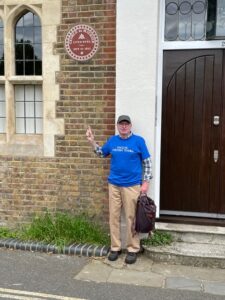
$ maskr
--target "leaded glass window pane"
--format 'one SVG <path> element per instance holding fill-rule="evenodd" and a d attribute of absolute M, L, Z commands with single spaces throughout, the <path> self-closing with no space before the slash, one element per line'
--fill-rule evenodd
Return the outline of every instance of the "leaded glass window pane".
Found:
<path fill-rule="evenodd" d="M 1 20 L 0 21 L 0 43 L 2 46 L 3 42 L 3 24 Z"/>
<path fill-rule="evenodd" d="M 26 132 L 27 134 L 31 134 L 35 133 L 35 119 L 33 118 L 26 118 L 25 120 L 25 124 Z"/>
<path fill-rule="evenodd" d="M 165 38 L 170 41 L 177 40 L 178 34 L 178 24 L 179 26 L 178 17 L 178 0 L 174 0 L 176 1 L 166 1 L 166 5 L 165 10 L 166 8 L 165 17 Z"/>
<path fill-rule="evenodd" d="M 27 12 L 20 18 L 16 24 L 15 31 L 15 55 L 16 59 L 15 64 L 16 75 L 42 75 L 42 54 L 41 56 L 42 48 L 41 27 L 39 17 L 35 15 L 35 14 L 31 12 Z"/>
<path fill-rule="evenodd" d="M 26 101 L 31 101 L 33 102 L 35 98 L 35 91 L 34 87 L 36 86 L 30 85 L 25 85 L 25 95 Z"/>
<path fill-rule="evenodd" d="M 34 112 L 35 114 L 34 109 L 34 102 L 26 102 L 26 106 L 25 108 L 26 112 L 26 116 L 29 118 L 34 117 Z"/>
<path fill-rule="evenodd" d="M 42 119 L 36 119 L 36 134 L 41 134 L 43 131 L 43 124 Z"/>
<path fill-rule="evenodd" d="M 25 116 L 25 106 L 24 102 L 17 102 L 16 105 L 16 117 L 19 118 L 24 118 Z"/>
<path fill-rule="evenodd" d="M 34 62 L 30 60 L 31 61 L 25 61 L 25 74 L 28 75 L 33 75 L 34 73 Z"/>
<path fill-rule="evenodd" d="M 5 133 L 6 114 L 5 97 L 5 87 L 4 85 L 0 85 L 0 133 Z"/>
<path fill-rule="evenodd" d="M 41 75 L 42 73 L 42 62 L 37 60 L 36 62 L 35 60 L 35 67 L 34 65 L 35 69 L 35 74 L 37 75 Z"/>
<path fill-rule="evenodd" d="M 21 134 L 25 133 L 25 119 L 23 118 L 16 118 L 16 133 Z"/>
<path fill-rule="evenodd" d="M 37 117 L 40 118 L 42 117 L 43 113 L 43 107 L 42 102 L 35 102 L 35 112 Z"/>
<path fill-rule="evenodd" d="M 34 15 L 34 14 L 30 12 L 26 13 L 23 17 L 23 21 L 24 23 L 23 22 L 24 27 L 32 27 L 34 24 L 34 19 L 33 21 Z"/>
<path fill-rule="evenodd" d="M 207 28 L 207 38 L 210 39 L 225 39 L 225 1 L 223 0 L 216 0 L 218 1 L 213 0 L 209 0 L 208 3 L 208 9 Z"/>
<path fill-rule="evenodd" d="M 225 1 L 223 0 L 217 0 L 217 17 L 216 24 L 217 22 L 216 31 L 216 35 L 219 36 L 224 36 L 225 32 Z"/>
<path fill-rule="evenodd" d="M 5 133 L 5 119 L 1 118 L 0 119 L 0 133 Z"/>
<path fill-rule="evenodd" d="M 34 49 L 34 55 L 36 60 L 41 60 L 42 58 L 42 53 L 41 44 L 35 44 Z"/>
<path fill-rule="evenodd" d="M 207 0 L 165 0 L 165 40 L 170 41 L 178 41 L 201 40 L 205 40 L 206 38 L 207 9 Z"/>

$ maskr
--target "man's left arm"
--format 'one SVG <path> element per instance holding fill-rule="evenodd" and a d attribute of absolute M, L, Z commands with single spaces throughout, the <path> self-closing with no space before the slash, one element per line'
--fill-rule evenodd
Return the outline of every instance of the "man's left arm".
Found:
<path fill-rule="evenodd" d="M 150 157 L 143 160 L 143 182 L 141 186 L 141 193 L 143 193 L 147 194 L 148 189 L 150 184 L 150 179 L 152 179 L 152 162 Z"/>

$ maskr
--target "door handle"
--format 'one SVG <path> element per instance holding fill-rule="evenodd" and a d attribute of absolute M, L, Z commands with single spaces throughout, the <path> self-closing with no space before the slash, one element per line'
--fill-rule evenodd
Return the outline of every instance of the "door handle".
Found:
<path fill-rule="evenodd" d="M 216 164 L 219 158 L 219 151 L 218 150 L 214 150 L 213 157 L 214 155 L 214 161 Z"/>
<path fill-rule="evenodd" d="M 220 123 L 220 116 L 216 115 L 214 115 L 213 118 L 213 125 L 218 126 Z"/>

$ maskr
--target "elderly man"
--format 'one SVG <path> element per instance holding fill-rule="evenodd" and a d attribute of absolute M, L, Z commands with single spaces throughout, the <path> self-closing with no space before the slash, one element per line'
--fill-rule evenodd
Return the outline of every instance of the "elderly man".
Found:
<path fill-rule="evenodd" d="M 137 200 L 140 193 L 147 193 L 149 186 L 149 182 L 152 177 L 151 158 L 143 138 L 131 132 L 132 125 L 130 117 L 126 115 L 121 115 L 117 121 L 117 127 L 119 134 L 111 137 L 101 148 L 95 141 L 94 136 L 90 127 L 87 130 L 86 135 L 96 154 L 100 157 L 106 157 L 111 154 L 110 172 L 108 177 L 109 191 L 109 219 L 111 243 L 111 250 L 108 256 L 109 261 L 115 261 L 121 253 L 120 223 L 121 209 L 123 206 L 125 214 L 127 232 L 126 237 L 127 254 L 125 260 L 127 264 L 135 263 L 137 258 L 137 254 L 140 250 L 140 242 L 139 235 L 133 231 L 134 225 Z"/>

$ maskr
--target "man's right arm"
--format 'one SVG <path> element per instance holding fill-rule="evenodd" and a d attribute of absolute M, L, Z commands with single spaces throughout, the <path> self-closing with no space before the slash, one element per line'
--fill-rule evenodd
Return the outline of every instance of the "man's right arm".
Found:
<path fill-rule="evenodd" d="M 103 157 L 103 154 L 102 147 L 99 146 L 95 141 L 94 136 L 93 134 L 90 126 L 88 126 L 88 128 L 86 132 L 87 139 L 92 146 L 94 151 L 95 152 L 97 156 L 102 157 Z"/>
<path fill-rule="evenodd" d="M 102 149 L 102 147 L 97 144 L 96 144 L 94 149 L 94 153 L 95 152 L 97 156 L 102 157 L 104 157 Z"/>

